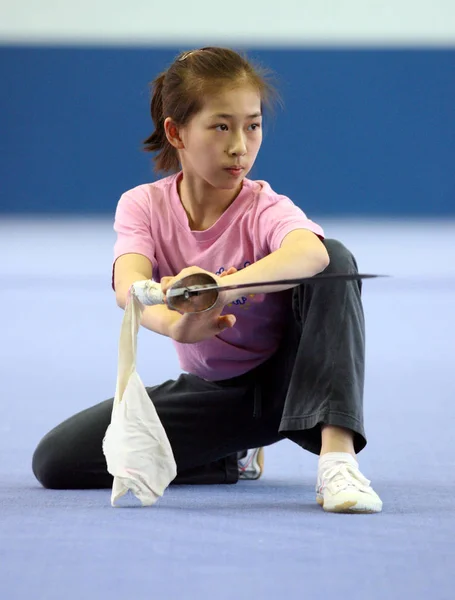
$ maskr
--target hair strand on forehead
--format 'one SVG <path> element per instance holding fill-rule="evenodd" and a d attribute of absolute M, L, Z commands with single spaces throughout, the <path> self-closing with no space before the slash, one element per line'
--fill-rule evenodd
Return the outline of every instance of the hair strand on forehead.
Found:
<path fill-rule="evenodd" d="M 178 152 L 169 142 L 165 134 L 164 121 L 170 116 L 177 125 L 184 126 L 202 107 L 202 98 L 210 94 L 219 93 L 224 87 L 241 84 L 246 84 L 257 89 L 261 97 L 261 104 L 267 109 L 271 109 L 276 100 L 280 101 L 279 95 L 271 82 L 271 73 L 263 68 L 253 64 L 245 57 L 231 49 L 215 47 L 206 47 L 181 53 L 166 71 L 160 74 L 152 83 L 152 96 L 150 104 L 151 117 L 155 128 L 153 132 L 143 143 L 144 151 L 154 152 L 155 171 L 167 173 L 179 171 L 180 166 Z"/>

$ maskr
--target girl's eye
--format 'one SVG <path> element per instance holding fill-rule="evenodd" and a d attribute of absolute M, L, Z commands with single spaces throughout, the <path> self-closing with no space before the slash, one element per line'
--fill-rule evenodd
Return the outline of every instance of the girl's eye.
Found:
<path fill-rule="evenodd" d="M 225 124 L 219 124 L 215 126 L 215 129 L 219 131 L 228 131 L 228 126 Z M 249 124 L 248 129 L 250 131 L 255 131 L 261 127 L 260 123 L 254 123 L 250 125 Z"/>

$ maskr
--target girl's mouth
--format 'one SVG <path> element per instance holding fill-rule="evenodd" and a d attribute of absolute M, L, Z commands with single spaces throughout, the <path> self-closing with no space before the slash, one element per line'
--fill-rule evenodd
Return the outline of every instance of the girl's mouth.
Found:
<path fill-rule="evenodd" d="M 232 167 L 224 169 L 229 172 L 232 176 L 236 177 L 242 174 L 244 170 L 243 167 Z"/>

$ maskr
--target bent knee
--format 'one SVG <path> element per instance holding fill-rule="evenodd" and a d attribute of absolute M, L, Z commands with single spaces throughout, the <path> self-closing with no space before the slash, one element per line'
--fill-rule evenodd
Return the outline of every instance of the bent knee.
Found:
<path fill-rule="evenodd" d="M 325 272 L 339 272 L 348 273 L 357 271 L 357 263 L 355 258 L 351 251 L 341 242 L 335 239 L 325 239 L 324 244 L 329 256 L 330 262 Z"/>
<path fill-rule="evenodd" d="M 72 471 L 74 471 L 74 464 L 72 464 L 72 458 L 68 450 L 65 438 L 56 428 L 48 433 L 39 443 L 32 457 L 32 470 L 36 478 L 43 487 L 50 489 L 69 489 L 73 487 L 72 481 Z"/>
<path fill-rule="evenodd" d="M 44 487 L 50 489 L 61 489 L 61 477 L 63 469 L 62 466 L 61 461 L 58 461 L 55 450 L 46 438 L 43 438 L 37 447 L 33 455 L 32 462 L 32 470 L 36 478 L 41 484 Z"/>

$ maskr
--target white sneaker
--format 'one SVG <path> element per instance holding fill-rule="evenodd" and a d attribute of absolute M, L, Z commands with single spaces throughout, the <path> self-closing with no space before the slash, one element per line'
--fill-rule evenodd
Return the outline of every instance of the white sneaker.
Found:
<path fill-rule="evenodd" d="M 255 480 L 260 478 L 262 474 L 264 466 L 264 449 L 262 447 L 254 449 L 250 449 L 241 453 L 238 453 L 238 459 L 239 479 L 244 480 Z"/>
<path fill-rule="evenodd" d="M 358 467 L 347 462 L 338 462 L 329 464 L 326 468 L 322 467 L 318 476 L 318 480 L 316 488 L 317 498 L 317 503 L 322 506 L 325 511 L 330 512 L 355 513 L 376 513 L 382 511 L 382 501 L 370 485 L 370 481 L 363 476 Z"/>

